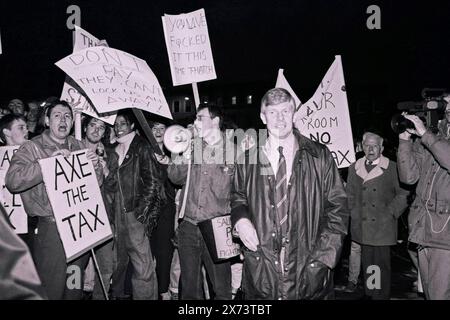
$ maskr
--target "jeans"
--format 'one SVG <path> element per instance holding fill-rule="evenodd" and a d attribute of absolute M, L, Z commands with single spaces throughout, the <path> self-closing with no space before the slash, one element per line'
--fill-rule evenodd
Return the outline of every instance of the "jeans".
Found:
<path fill-rule="evenodd" d="M 349 260 L 349 268 L 348 281 L 357 284 L 360 273 L 361 267 L 361 245 L 353 241 L 351 243 L 351 248 Z"/>
<path fill-rule="evenodd" d="M 450 274 L 449 270 L 450 262 L 450 250 L 447 250 L 427 247 L 420 249 L 418 253 L 419 259 L 419 269 L 422 281 L 423 288 L 426 298 L 430 300 L 450 300 Z"/>
<path fill-rule="evenodd" d="M 120 272 L 126 269 L 130 260 L 134 271 L 133 272 L 131 281 L 132 285 L 133 300 L 158 300 L 156 269 L 156 264 L 153 258 L 150 245 L 150 240 L 146 234 L 144 225 L 137 221 L 133 212 L 128 212 L 121 215 L 119 224 L 117 225 L 118 231 L 118 239 L 117 243 L 118 257 L 118 266 L 115 272 L 122 273 Z"/>
<path fill-rule="evenodd" d="M 179 227 L 178 241 L 179 245 L 179 252 L 181 271 L 181 299 L 186 300 L 198 300 L 203 299 L 202 289 L 203 279 L 201 269 L 204 263 L 208 277 L 211 282 L 213 291 L 213 296 L 215 300 L 231 300 L 231 269 L 229 261 L 214 263 L 209 253 L 199 228 L 195 225 L 186 221 L 182 221 Z"/>

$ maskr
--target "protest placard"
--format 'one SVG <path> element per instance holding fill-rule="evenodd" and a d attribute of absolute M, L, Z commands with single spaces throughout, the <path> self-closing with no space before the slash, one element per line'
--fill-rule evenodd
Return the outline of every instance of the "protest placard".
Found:
<path fill-rule="evenodd" d="M 165 14 L 162 18 L 165 39 L 170 65 L 173 84 L 174 86 L 216 79 L 217 78 L 214 65 L 208 30 L 204 8 L 189 13 L 176 15 L 171 15 Z"/>
<path fill-rule="evenodd" d="M 288 82 L 284 75 L 284 70 L 279 68 L 278 75 L 275 87 L 278 88 L 282 88 L 286 90 L 290 93 L 293 98 L 295 102 L 296 112 L 300 106 L 301 102 Z"/>
<path fill-rule="evenodd" d="M 136 108 L 168 118 L 173 119 L 162 89 L 155 75 L 145 61 L 141 59 L 123 51 L 107 47 L 92 47 L 73 53 L 57 62 L 56 65 L 72 78 L 83 90 L 87 96 L 92 102 L 100 113 L 105 112 L 110 112 L 126 108 Z"/>
<path fill-rule="evenodd" d="M 59 235 L 62 241 L 66 256 L 68 262 L 74 259 L 103 242 L 112 237 L 112 233 L 93 165 L 86 157 L 87 149 L 71 153 L 69 157 L 57 156 L 39 160 L 46 189 L 56 222 Z"/>
<path fill-rule="evenodd" d="M 92 106 L 86 98 L 83 91 L 70 77 L 66 77 L 61 96 L 61 100 L 67 101 L 73 109 L 78 109 L 83 111 L 81 112 L 88 115 L 101 120 L 114 126 L 116 115 L 114 114 L 110 115 L 98 114 L 97 110 Z M 79 51 L 86 48 L 96 46 L 100 44 L 100 40 L 88 32 L 79 27 L 75 25 L 75 38 L 73 52 Z"/>
<path fill-rule="evenodd" d="M 215 262 L 219 262 L 231 258 L 240 254 L 240 248 L 239 244 L 233 241 L 231 221 L 230 215 L 226 215 L 203 221 L 198 224 L 206 244 L 211 256 Z"/>
<path fill-rule="evenodd" d="M 28 233 L 27 215 L 24 209 L 21 197 L 19 194 L 11 194 L 8 190 L 5 185 L 5 177 L 11 161 L 13 154 L 18 150 L 19 146 L 5 146 L 0 148 L 0 200 L 14 229 L 15 233 L 20 234 Z"/>
<path fill-rule="evenodd" d="M 341 56 L 337 55 L 333 63 L 327 72 L 312 98 L 302 105 L 296 114 L 294 120 L 296 126 L 302 134 L 313 140 L 323 143 L 329 148 L 336 162 L 338 168 L 345 168 L 355 161 L 355 156 L 348 104 L 347 100 Z"/>

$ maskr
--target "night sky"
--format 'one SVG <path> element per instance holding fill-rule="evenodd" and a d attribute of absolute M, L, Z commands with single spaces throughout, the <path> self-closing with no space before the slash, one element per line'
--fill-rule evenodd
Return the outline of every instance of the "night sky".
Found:
<path fill-rule="evenodd" d="M 72 51 L 72 35 L 66 26 L 68 4 L 77 4 L 81 9 L 81 27 L 101 39 L 106 39 L 111 47 L 126 51 L 147 61 L 165 90 L 170 91 L 172 85 L 161 20 L 163 13 L 176 14 L 205 8 L 215 65 L 218 79 L 208 82 L 209 87 L 243 83 L 275 83 L 278 68 L 284 68 L 286 77 L 303 102 L 310 98 L 337 53 L 342 56 L 349 101 L 361 95 L 380 96 L 389 104 L 403 100 L 419 100 L 422 87 L 449 87 L 450 63 L 449 54 L 450 32 L 448 16 L 450 9 L 450 1 L 421 1 L 417 3 L 406 1 L 339 1 L 335 0 L 293 1 L 230 0 L 188 1 L 177 0 L 121 1 L 40 1 L 2 0 L 0 4 L 0 24 L 3 52 L 0 56 L 0 103 L 19 96 L 26 100 L 60 94 L 65 74 L 53 64 Z M 372 3 L 381 7 L 381 30 L 368 30 L 366 26 L 368 15 L 365 10 Z"/>

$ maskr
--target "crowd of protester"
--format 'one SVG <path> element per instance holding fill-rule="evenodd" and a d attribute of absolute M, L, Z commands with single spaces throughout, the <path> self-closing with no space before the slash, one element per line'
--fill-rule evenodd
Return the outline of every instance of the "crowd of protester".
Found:
<path fill-rule="evenodd" d="M 0 138 L 3 146 L 21 146 L 13 157 L 5 179 L 8 191 L 21 195 L 28 218 L 28 233 L 16 236 L 8 224 L 6 213 L 0 214 L 0 254 L 11 259 L 24 259 L 24 264 L 0 260 L 0 299 L 140 299 L 144 300 L 259 299 L 334 299 L 333 270 L 344 257 L 341 253 L 345 239 L 351 239 L 347 292 L 355 292 L 362 267 L 365 296 L 374 299 L 389 299 L 391 295 L 391 247 L 397 244 L 398 218 L 409 211 L 409 241 L 417 247 L 411 253 L 426 299 L 450 299 L 450 177 L 450 106 L 446 110 L 437 134 L 430 132 L 418 117 L 404 114 L 416 127 L 399 135 L 398 163 L 383 156 L 383 134 L 369 129 L 360 139 L 357 161 L 350 166 L 347 175 L 338 170 L 329 150 L 324 146 L 305 137 L 294 127 L 294 100 L 286 90 L 275 88 L 265 93 L 261 103 L 261 119 L 269 133 L 265 142 L 251 136 L 230 145 L 225 129 L 236 128 L 227 121 L 219 107 L 212 105 L 199 105 L 193 125 L 191 147 L 174 157 L 162 142 L 169 123 L 157 117 L 149 122 L 156 145 L 149 142 L 130 109 L 119 110 L 114 126 L 95 118 L 83 115 L 82 142 L 73 137 L 74 112 L 68 103 L 55 98 L 25 103 L 19 99 L 12 99 L 0 112 Z M 99 271 L 92 267 L 89 252 L 67 263 L 37 159 L 60 155 L 65 156 L 80 149 L 88 149 L 87 157 L 93 163 L 114 237 L 94 248 Z M 231 215 L 233 237 L 241 244 L 241 255 L 222 261 L 214 260 L 199 227 L 202 222 L 227 214 Z M 68 268 L 74 264 L 82 270 L 82 287 L 67 287 Z M 217 162 L 217 156 L 234 149 L 232 162 Z M 405 185 L 418 183 L 413 204 L 406 199 L 413 194 Z M 196 162 L 195 145 L 199 146 L 203 158 Z M 378 270 L 380 277 L 374 281 L 371 277 Z M 256 162 L 246 161 L 254 155 Z"/>

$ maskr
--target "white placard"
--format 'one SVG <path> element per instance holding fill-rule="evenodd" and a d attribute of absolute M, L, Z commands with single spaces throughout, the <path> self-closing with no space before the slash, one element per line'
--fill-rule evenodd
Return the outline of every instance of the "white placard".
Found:
<path fill-rule="evenodd" d="M 92 162 L 86 159 L 87 149 L 71 153 L 68 158 L 57 156 L 39 160 L 46 189 L 55 218 L 59 235 L 62 241 L 68 263 L 69 262 L 113 236 Z"/>
<path fill-rule="evenodd" d="M 99 115 L 97 111 L 91 105 L 84 95 L 83 91 L 70 77 L 66 77 L 61 96 L 61 100 L 67 101 L 73 109 L 81 109 L 83 113 L 93 117 L 101 120 L 109 124 L 114 125 L 116 114 L 108 115 Z M 89 47 L 93 47 L 99 45 L 100 40 L 88 32 L 79 27 L 75 25 L 75 38 L 73 52 L 79 51 Z"/>
<path fill-rule="evenodd" d="M 295 107 L 297 111 L 300 106 L 301 102 L 297 95 L 296 95 L 294 91 L 288 82 L 284 75 L 284 70 L 279 68 L 278 75 L 275 87 L 280 88 L 282 88 L 286 90 L 290 93 L 293 98 L 295 102 Z"/>
<path fill-rule="evenodd" d="M 341 60 L 341 56 L 337 55 L 333 63 L 327 72 L 312 98 L 302 105 L 294 117 L 295 124 L 302 134 L 313 140 L 323 143 L 329 148 L 336 162 L 338 168 L 344 168 L 355 162 L 355 157 L 351 125 L 342 64 Z"/>
<path fill-rule="evenodd" d="M 23 206 L 23 203 L 20 194 L 11 194 L 8 190 L 5 185 L 5 179 L 7 171 L 10 165 L 10 162 L 14 153 L 19 149 L 19 146 L 5 146 L 0 148 L 0 200 L 6 212 L 10 222 L 12 225 L 16 234 L 26 234 L 28 231 L 27 215 Z"/>
<path fill-rule="evenodd" d="M 210 80 L 217 78 L 214 65 L 206 18 L 204 9 L 200 9 L 190 13 L 175 15 L 171 15 L 165 14 L 162 18 L 165 39 L 170 65 L 173 84 L 174 86 Z"/>
<path fill-rule="evenodd" d="M 123 51 L 107 47 L 92 47 L 73 53 L 57 62 L 56 65 L 60 68 L 78 84 L 100 113 L 116 111 L 120 109 L 129 108 L 136 108 L 168 118 L 172 119 L 171 113 L 162 89 L 155 75 L 145 61 L 130 54 Z"/>

